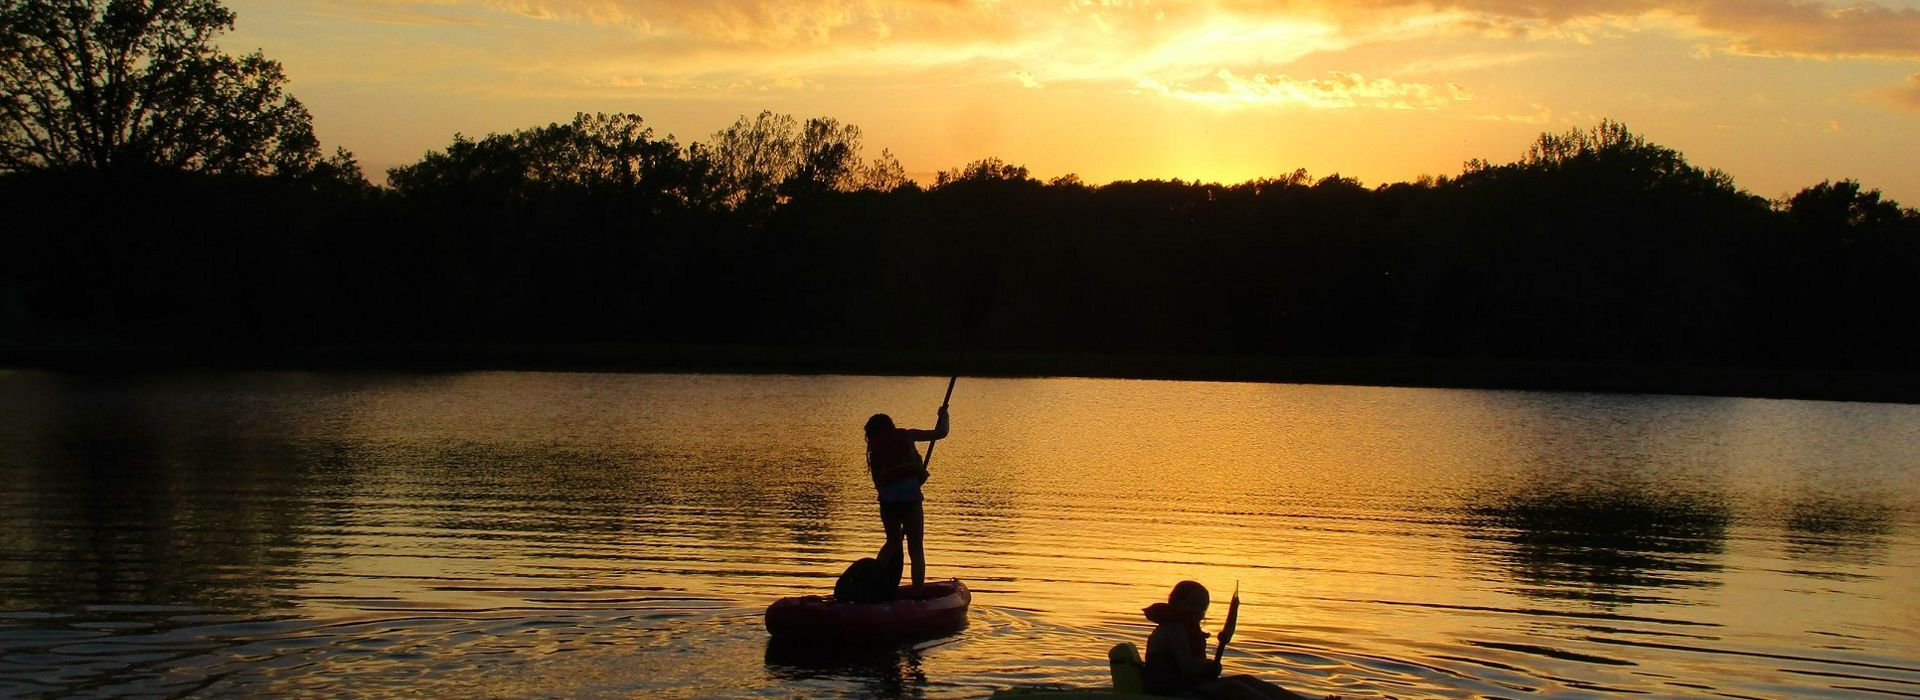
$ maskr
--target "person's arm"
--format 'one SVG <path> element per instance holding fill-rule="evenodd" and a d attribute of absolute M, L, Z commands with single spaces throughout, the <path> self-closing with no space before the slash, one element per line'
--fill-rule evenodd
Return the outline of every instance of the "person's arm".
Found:
<path fill-rule="evenodd" d="M 943 439 L 948 436 L 950 427 L 950 420 L 947 408 L 943 406 L 939 409 L 936 427 L 932 430 L 925 430 L 907 429 L 902 431 L 909 440 L 917 442 L 933 441 Z"/>

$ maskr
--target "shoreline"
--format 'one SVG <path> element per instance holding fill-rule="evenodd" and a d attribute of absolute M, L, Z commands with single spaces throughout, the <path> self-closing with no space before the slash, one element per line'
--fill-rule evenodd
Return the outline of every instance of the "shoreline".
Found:
<path fill-rule="evenodd" d="M 748 374 L 961 375 L 981 377 L 1066 377 L 1670 395 L 1920 404 L 1920 372 L 1782 368 L 1668 366 L 1562 361 L 1403 357 L 1276 357 L 985 352 L 975 353 L 894 350 L 620 343 L 544 344 L 484 343 L 372 343 L 316 345 L 65 343 L 0 345 L 0 369 L 32 369 L 80 373 L 196 371 L 380 371 L 403 372 L 509 371 L 729 373 Z"/>

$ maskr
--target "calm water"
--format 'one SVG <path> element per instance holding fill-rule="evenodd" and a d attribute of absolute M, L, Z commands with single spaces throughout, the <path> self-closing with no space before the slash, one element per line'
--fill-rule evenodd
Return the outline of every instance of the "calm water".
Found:
<path fill-rule="evenodd" d="M 1245 603 L 1228 666 L 1308 693 L 1412 697 L 1671 695 L 1782 697 L 1920 696 L 1920 407 L 1758 400 L 1105 380 L 962 380 L 954 399 L 955 434 L 936 449 L 928 508 L 932 576 L 965 578 L 977 593 L 970 628 L 959 636 L 904 649 L 834 657 L 770 653 L 759 614 L 776 597 L 826 589 L 846 562 L 878 546 L 877 514 L 863 469 L 859 425 L 876 410 L 928 427 L 945 378 L 790 377 L 494 373 L 429 375 L 223 374 L 112 378 L 0 372 L 0 695 L 852 696 L 971 697 L 1010 685 L 1103 683 L 1106 647 L 1148 631 L 1138 611 L 1183 577 L 1207 583 L 1221 602 L 1237 580 Z"/>

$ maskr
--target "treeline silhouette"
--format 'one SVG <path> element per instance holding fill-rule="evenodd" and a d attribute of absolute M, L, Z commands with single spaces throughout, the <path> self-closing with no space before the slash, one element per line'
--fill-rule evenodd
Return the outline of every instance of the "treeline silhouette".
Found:
<path fill-rule="evenodd" d="M 1615 123 L 1542 137 L 1512 163 L 1469 162 L 1459 175 L 1370 187 L 1350 178 L 1295 173 L 1236 184 L 1151 180 L 1089 185 L 1070 175 L 1042 183 L 1020 166 L 988 158 L 914 184 L 889 153 L 867 161 L 855 126 L 762 113 L 691 145 L 655 135 L 637 115 L 581 115 L 572 122 L 454 142 L 372 186 L 357 177 L 301 178 L 246 174 L 48 170 L 1 176 L 0 328 L 17 353 L 36 358 L 57 348 L 198 347 L 652 344 L 884 351 L 1224 357 L 1458 358 L 1670 365 L 1910 370 L 1920 365 L 1920 319 L 1913 280 L 1920 271 L 1920 216 L 1853 181 L 1824 182 L 1772 203 Z"/>

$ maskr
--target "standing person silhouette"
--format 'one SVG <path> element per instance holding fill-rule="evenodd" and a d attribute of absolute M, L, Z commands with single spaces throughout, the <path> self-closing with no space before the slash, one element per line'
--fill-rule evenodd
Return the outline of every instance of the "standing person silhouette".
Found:
<path fill-rule="evenodd" d="M 924 583 L 926 569 L 923 544 L 924 524 L 921 485 L 930 477 L 926 465 L 912 443 L 934 441 L 947 437 L 949 430 L 948 408 L 942 405 L 934 430 L 898 429 L 887 414 L 875 414 L 865 424 L 867 464 L 876 489 L 886 540 L 878 558 L 890 568 L 892 579 L 897 585 L 904 562 L 902 543 L 903 538 L 912 558 L 912 580 L 916 593 Z"/>

